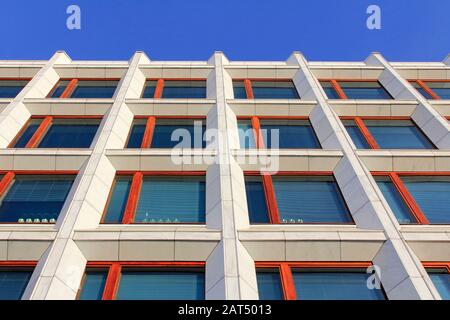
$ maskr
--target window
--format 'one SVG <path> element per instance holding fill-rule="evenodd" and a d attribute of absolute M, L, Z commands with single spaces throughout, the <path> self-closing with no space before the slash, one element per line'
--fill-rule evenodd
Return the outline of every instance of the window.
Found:
<path fill-rule="evenodd" d="M 148 80 L 145 85 L 142 97 L 145 98 L 152 98 L 159 99 L 157 98 L 179 99 L 206 99 L 206 80 L 166 80 L 160 79 L 158 80 Z"/>
<path fill-rule="evenodd" d="M 117 176 L 109 201 L 105 216 L 103 220 L 104 223 L 205 223 L 205 177 L 203 173 L 199 174 L 185 175 L 153 175 L 138 173 L 131 178 L 130 176 Z M 172 200 L 177 198 L 177 202 Z"/>
<path fill-rule="evenodd" d="M 424 265 L 433 283 L 440 295 L 443 300 L 450 300 L 450 263 L 431 262 L 433 263 L 425 263 Z"/>
<path fill-rule="evenodd" d="M 271 149 L 271 148 L 284 149 L 315 149 L 320 148 L 320 144 L 309 121 L 305 119 L 269 119 L 253 117 L 251 120 L 239 120 L 238 125 L 240 144 L 241 148 L 255 148 L 255 147 Z M 261 137 L 260 141 L 255 140 L 255 137 Z"/>
<path fill-rule="evenodd" d="M 247 175 L 245 179 L 248 209 L 251 223 L 300 223 L 353 223 L 348 209 L 333 176 L 329 174 L 322 175 L 310 176 L 293 175 L 289 176 L 278 175 L 272 176 L 260 176 Z"/>
<path fill-rule="evenodd" d="M 24 265 L 22 266 L 15 264 L 10 266 L 6 265 L 0 266 L 0 300 L 20 300 L 24 292 L 31 277 L 33 271 L 33 267 Z"/>
<path fill-rule="evenodd" d="M 0 98 L 15 98 L 20 92 L 27 84 L 29 80 L 0 80 Z"/>
<path fill-rule="evenodd" d="M 326 94 L 329 99 L 392 99 L 392 97 L 386 90 L 379 82 L 375 80 L 365 81 L 347 81 L 325 80 L 321 80 L 320 82 Z"/>
<path fill-rule="evenodd" d="M 114 262 L 109 266 L 105 264 L 99 263 L 92 267 L 88 262 L 88 268 L 85 275 L 79 297 L 82 300 L 110 300 L 114 299 L 121 300 L 205 300 L 205 286 L 204 263 L 200 262 L 166 263 L 157 262 L 155 263 L 120 263 Z M 106 286 L 110 286 L 109 290 L 105 290 Z"/>
<path fill-rule="evenodd" d="M 385 300 L 386 298 L 382 288 L 368 288 L 367 283 L 368 277 L 373 274 L 366 271 L 370 263 L 359 263 L 355 262 L 348 265 L 345 263 L 320 263 L 316 262 L 308 263 L 269 263 L 256 263 L 258 290 L 260 299 L 275 300 L 281 299 L 292 300 Z"/>
<path fill-rule="evenodd" d="M 400 175 L 396 173 L 374 173 L 378 185 L 386 200 L 400 223 L 406 224 L 410 223 L 433 224 L 450 224 L 450 197 L 448 196 L 450 192 L 450 175 L 427 175 L 409 175 L 406 173 Z"/>
<path fill-rule="evenodd" d="M 142 119 L 135 120 L 127 144 L 127 148 L 199 148 L 206 148 L 206 143 L 204 135 L 206 129 L 206 124 L 204 119 L 167 119 L 150 117 L 148 120 Z"/>
<path fill-rule="evenodd" d="M 55 223 L 57 219 L 74 180 L 74 176 L 58 175 L 49 176 L 31 175 L 15 175 L 11 171 L 3 177 L 1 183 L 9 186 L 4 190 L 0 190 L 0 222 L 9 223 Z"/>
<path fill-rule="evenodd" d="M 31 119 L 28 124 L 11 145 L 15 148 L 89 148 L 94 138 L 98 128 L 100 120 L 94 119 L 58 119 L 50 116 L 43 119 Z"/>
<path fill-rule="evenodd" d="M 351 120 L 343 120 L 343 123 L 352 139 L 355 145 L 359 149 L 365 149 L 369 148 L 376 149 L 435 149 L 435 147 L 415 124 L 410 120 L 398 120 L 382 119 L 378 120 L 364 119 L 358 117 Z"/>
<path fill-rule="evenodd" d="M 77 79 L 70 80 L 61 80 L 53 90 L 50 94 L 50 98 L 112 98 L 116 90 L 119 80 L 99 80 Z"/>
<path fill-rule="evenodd" d="M 410 83 L 427 99 L 450 99 L 450 81 L 423 80 L 417 80 Z"/>
<path fill-rule="evenodd" d="M 234 96 L 235 99 L 300 99 L 299 95 L 292 80 L 278 79 L 280 80 L 268 80 L 264 79 L 254 80 L 244 79 L 246 80 L 233 80 L 233 84 Z"/>

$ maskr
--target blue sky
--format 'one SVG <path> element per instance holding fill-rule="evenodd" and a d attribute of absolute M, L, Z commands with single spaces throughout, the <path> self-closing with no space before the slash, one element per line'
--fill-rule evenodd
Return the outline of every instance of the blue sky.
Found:
<path fill-rule="evenodd" d="M 27 1 L 18 0 L 3 0 L 0 5 L 0 59 L 47 59 L 57 50 L 64 50 L 74 59 L 109 60 L 128 60 L 135 50 L 144 50 L 153 60 L 205 60 L 216 50 L 221 50 L 232 60 L 285 60 L 293 50 L 302 51 L 309 60 L 363 60 L 371 51 L 380 51 L 387 59 L 395 61 L 441 61 L 450 51 L 450 1 L 446 0 L 281 0 L 54 0 Z M 71 3 L 81 7 L 81 30 L 67 30 L 66 25 L 66 9 Z M 366 28 L 366 9 L 371 3 L 381 7 L 381 30 L 370 30 Z"/>

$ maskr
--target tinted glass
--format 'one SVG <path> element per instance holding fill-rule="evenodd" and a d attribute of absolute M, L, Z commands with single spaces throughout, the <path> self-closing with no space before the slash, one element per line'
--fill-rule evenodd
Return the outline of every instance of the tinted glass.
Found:
<path fill-rule="evenodd" d="M 406 120 L 389 120 L 385 121 L 381 120 L 364 120 L 365 124 L 379 146 L 384 149 L 434 149 L 434 147 L 422 132 L 415 126 L 413 122 Z"/>
<path fill-rule="evenodd" d="M 162 98 L 206 98 L 206 81 L 171 81 L 165 80 L 163 89 Z"/>
<path fill-rule="evenodd" d="M 292 81 L 275 81 L 277 82 L 269 81 L 252 81 L 252 87 L 253 95 L 255 99 L 298 99 L 300 98 L 298 94 Z"/>
<path fill-rule="evenodd" d="M 135 300 L 203 300 L 205 297 L 205 279 L 203 272 L 187 272 L 153 271 L 139 271 L 127 270 L 122 272 L 117 296 L 117 300 L 126 300 L 130 299 Z"/>
<path fill-rule="evenodd" d="M 107 212 L 103 223 L 121 223 L 123 218 L 123 214 L 126 206 L 131 185 L 132 178 L 127 176 L 128 177 L 117 177 L 115 181 L 112 193 L 110 199 Z"/>
<path fill-rule="evenodd" d="M 269 219 L 266 201 L 264 190 L 261 178 L 257 177 L 246 177 L 245 182 L 247 202 L 249 217 L 251 223 L 270 223 Z"/>
<path fill-rule="evenodd" d="M 0 300 L 20 300 L 25 290 L 31 276 L 32 271 L 26 270 L 4 270 L 0 269 Z"/>
<path fill-rule="evenodd" d="M 389 93 L 377 82 L 363 82 L 359 81 L 351 82 L 346 82 L 338 81 L 338 83 L 346 95 L 348 99 L 392 99 Z"/>
<path fill-rule="evenodd" d="M 392 181 L 381 177 L 377 177 L 376 181 L 384 197 L 388 203 L 399 223 L 403 224 L 416 223 L 416 221 L 412 215 L 409 209 L 403 200 Z"/>
<path fill-rule="evenodd" d="M 157 120 L 152 139 L 151 146 L 153 148 L 205 148 L 206 142 L 204 139 L 204 134 L 206 127 L 202 121 L 189 121 L 191 120 L 183 121 L 169 121 L 160 119 L 162 120 Z"/>
<path fill-rule="evenodd" d="M 29 125 L 27 127 L 23 132 L 20 137 L 17 141 L 14 146 L 14 148 L 24 148 L 36 131 L 40 124 L 40 121 L 31 121 Z"/>
<path fill-rule="evenodd" d="M 438 291 L 440 295 L 443 300 L 450 300 L 450 274 L 444 270 L 427 270 L 432 281 Z"/>
<path fill-rule="evenodd" d="M 427 86 L 433 90 L 441 99 L 450 99 L 450 82 L 426 82 Z"/>
<path fill-rule="evenodd" d="M 85 275 L 83 286 L 81 291 L 79 299 L 82 300 L 101 300 L 103 293 L 107 277 L 108 271 L 88 271 Z"/>
<path fill-rule="evenodd" d="M 262 300 L 283 300 L 283 293 L 280 278 L 279 272 L 273 271 L 257 271 L 256 276 L 257 274 L 257 280 L 259 299 Z"/>
<path fill-rule="evenodd" d="M 127 144 L 127 148 L 141 148 L 141 146 L 146 127 L 146 125 L 144 124 L 134 124 L 131 131 L 129 139 Z"/>
<path fill-rule="evenodd" d="M 118 81 L 79 81 L 76 87 L 70 97 L 73 98 L 112 98 L 114 94 L 117 87 Z"/>
<path fill-rule="evenodd" d="M 287 223 L 346 223 L 351 222 L 350 215 L 343 198 L 336 183 L 332 177 L 278 177 L 273 177 L 273 181 L 278 209 L 282 222 Z"/>
<path fill-rule="evenodd" d="M 245 149 L 251 149 L 256 148 L 254 133 L 252 126 L 250 121 L 244 121 L 240 120 L 239 122 L 238 120 L 238 130 L 240 142 L 240 148 Z"/>
<path fill-rule="evenodd" d="M 33 220 L 38 218 L 40 222 L 52 222 L 51 218 L 56 220 L 63 206 L 65 200 L 69 192 L 73 182 L 73 178 L 69 177 L 59 177 L 54 179 L 42 177 L 17 176 L 9 190 L 3 199 L 0 206 L 0 222 L 10 222 L 15 223 L 25 221 L 29 219 Z"/>
<path fill-rule="evenodd" d="M 353 121 L 345 121 L 344 124 L 346 129 L 357 149 L 369 149 L 370 147 L 363 135 L 359 129 Z"/>
<path fill-rule="evenodd" d="M 329 81 L 321 81 L 320 83 L 327 96 L 328 99 L 340 99 L 339 95 L 338 94 L 332 85 Z"/>
<path fill-rule="evenodd" d="M 177 223 L 181 222 L 192 223 L 203 223 L 205 220 L 205 177 L 145 177 L 142 185 L 135 217 L 135 222 L 142 223 Z"/>
<path fill-rule="evenodd" d="M 89 148 L 98 129 L 98 124 L 75 124 L 53 123 L 46 133 L 39 144 L 38 148 Z"/>
<path fill-rule="evenodd" d="M 0 81 L 0 98 L 15 98 L 26 85 L 29 81 L 13 81 L 3 80 L 5 81 Z"/>
<path fill-rule="evenodd" d="M 277 121 L 261 120 L 261 131 L 266 148 L 300 148 L 313 149 L 320 148 L 319 142 L 309 121 L 303 120 L 285 120 Z"/>
<path fill-rule="evenodd" d="M 245 89 L 244 82 L 242 81 L 233 81 L 233 87 L 234 95 L 234 99 L 246 99 L 247 97 Z"/>
<path fill-rule="evenodd" d="M 385 298 L 381 289 L 369 289 L 367 285 L 367 279 L 370 274 L 355 272 L 297 272 L 293 272 L 293 277 L 296 289 L 298 300 L 384 300 Z"/>

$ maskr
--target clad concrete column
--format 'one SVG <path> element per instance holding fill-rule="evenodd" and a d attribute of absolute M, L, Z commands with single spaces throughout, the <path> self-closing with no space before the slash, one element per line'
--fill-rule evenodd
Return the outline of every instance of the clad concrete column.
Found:
<path fill-rule="evenodd" d="M 334 170 L 334 175 L 349 208 L 351 214 L 358 228 L 384 231 L 387 239 L 373 261 L 380 269 L 381 281 L 389 299 L 432 299 L 438 296 L 434 288 L 429 282 L 424 269 L 414 254 L 409 248 L 399 231 L 400 227 L 394 215 L 378 189 L 372 176 L 355 152 L 355 147 L 337 115 L 327 103 L 326 95 L 321 86 L 310 70 L 307 62 L 301 53 L 294 52 L 287 61 L 288 64 L 300 66 L 294 77 L 294 83 L 300 95 L 304 99 L 317 100 L 317 105 L 310 115 L 310 120 L 321 144 L 324 149 L 340 149 L 343 153 L 343 157 Z"/>
<path fill-rule="evenodd" d="M 23 299 L 49 300 L 56 299 L 75 299 L 84 271 L 87 261 L 73 240 L 74 229 L 82 228 L 94 228 L 98 226 L 115 174 L 115 169 L 105 155 L 106 149 L 115 148 L 124 148 L 125 138 L 133 120 L 133 114 L 125 104 L 125 97 L 136 97 L 138 91 L 137 87 L 144 84 L 145 78 L 139 69 L 139 64 L 150 62 L 143 52 L 136 52 L 130 61 L 128 70 L 120 82 L 114 103 L 104 117 L 94 142 L 94 148 L 89 159 L 80 171 L 68 196 L 55 227 L 58 231 L 55 240 L 40 259 L 24 294 Z"/>
<path fill-rule="evenodd" d="M 434 144 L 440 149 L 450 149 L 450 125 L 448 121 L 440 115 L 422 95 L 406 80 L 402 78 L 399 74 L 384 58 L 380 53 L 372 53 L 365 61 L 367 65 L 374 66 L 380 66 L 384 67 L 384 70 L 378 79 L 381 83 L 395 99 L 407 99 L 419 101 L 419 104 L 412 115 L 414 121 Z"/>
<path fill-rule="evenodd" d="M 0 113 L 0 127 L 4 129 L 0 131 L 0 148 L 6 148 L 12 141 L 29 119 L 31 114 L 24 103 L 24 99 L 29 98 L 45 98 L 58 81 L 60 77 L 59 76 L 53 67 L 56 64 L 67 64 L 72 61 L 64 51 L 57 51 L 46 64 L 28 83 L 6 108 Z"/>
<path fill-rule="evenodd" d="M 207 129 L 217 131 L 215 147 L 217 154 L 215 163 L 209 166 L 206 175 L 206 222 L 208 228 L 222 230 L 222 239 L 208 258 L 206 262 L 206 299 L 225 299 L 229 300 L 252 299 L 258 299 L 256 276 L 254 261 L 238 239 L 238 230 L 249 226 L 245 187 L 243 172 L 231 153 L 231 149 L 239 149 L 239 142 L 236 116 L 228 106 L 225 99 L 233 97 L 232 79 L 223 67 L 229 62 L 222 53 L 216 52 L 208 61 L 209 65 L 214 65 L 215 69 L 209 75 L 207 81 L 208 98 L 216 99 L 216 107 L 211 110 L 207 118 Z"/>

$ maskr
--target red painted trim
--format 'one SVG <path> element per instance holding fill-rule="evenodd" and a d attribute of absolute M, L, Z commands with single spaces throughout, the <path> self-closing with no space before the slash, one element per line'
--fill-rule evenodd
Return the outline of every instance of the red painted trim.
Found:
<path fill-rule="evenodd" d="M 254 117 L 258 118 L 260 120 L 305 120 L 309 121 L 309 117 L 307 116 L 237 116 L 237 120 L 250 120 Z"/>
<path fill-rule="evenodd" d="M 206 175 L 206 171 L 138 171 L 141 173 L 145 176 L 202 176 Z M 118 171 L 117 170 L 116 175 L 132 175 L 138 172 L 136 171 Z"/>
<path fill-rule="evenodd" d="M 268 211 L 269 215 L 270 223 L 275 224 L 280 224 L 281 222 L 278 209 L 276 197 L 272 179 L 270 175 L 262 175 L 261 177 L 263 185 L 266 201 Z"/>
<path fill-rule="evenodd" d="M 143 137 L 142 143 L 141 144 L 141 148 L 150 148 L 152 140 L 156 122 L 156 118 L 153 116 L 152 116 L 147 119 L 145 131 Z"/>
<path fill-rule="evenodd" d="M 77 85 L 78 81 L 78 79 L 71 79 L 66 88 L 63 92 L 59 98 L 69 98 L 75 89 Z"/>
<path fill-rule="evenodd" d="M 51 117 L 54 119 L 71 119 L 75 120 L 94 119 L 100 119 L 100 121 L 103 117 L 103 115 L 52 115 Z M 47 117 L 49 116 L 43 115 L 34 115 L 36 116 L 31 116 L 31 119 L 42 119 Z"/>
<path fill-rule="evenodd" d="M 333 176 L 333 172 L 331 171 L 279 171 L 273 175 L 278 176 Z M 253 176 L 257 175 L 257 176 L 261 175 L 261 171 L 244 171 L 245 176 L 246 175 Z"/>
<path fill-rule="evenodd" d="M 26 148 L 36 148 L 38 144 L 41 140 L 48 129 L 51 125 L 53 120 L 52 116 L 46 116 L 38 128 L 28 142 L 25 147 Z"/>
<path fill-rule="evenodd" d="M 289 265 L 285 263 L 281 263 L 279 267 L 280 272 L 280 276 L 283 289 L 284 297 L 285 300 L 296 300 L 297 296 L 296 295 L 296 290 L 293 278 L 291 269 Z"/>
<path fill-rule="evenodd" d="M 164 85 L 164 79 L 158 79 L 154 94 L 154 99 L 160 99 L 162 96 Z"/>
<path fill-rule="evenodd" d="M 77 175 L 79 171 L 73 170 L 14 170 L 10 171 L 0 170 L 0 174 L 5 174 L 9 172 L 13 172 L 17 175 Z"/>
<path fill-rule="evenodd" d="M 424 81 L 420 80 L 416 80 L 416 83 L 428 94 L 433 98 L 431 99 L 440 100 L 440 97 L 429 87 L 428 86 Z"/>
<path fill-rule="evenodd" d="M 260 123 L 258 117 L 251 117 L 251 123 L 253 128 L 253 132 L 255 141 L 256 148 L 258 149 L 262 149 L 264 148 L 264 144 L 263 137 L 261 132 Z"/>
<path fill-rule="evenodd" d="M 198 115 L 191 115 L 193 116 L 185 115 L 180 115 L 182 116 L 174 115 L 160 115 L 156 116 L 152 116 L 155 117 L 157 119 L 161 119 L 186 120 L 192 120 L 190 119 L 199 120 L 206 120 L 206 116 Z M 147 119 L 150 117 L 146 115 L 138 115 L 133 118 L 135 119 L 139 119 L 139 120 L 143 119 Z"/>
<path fill-rule="evenodd" d="M 0 261 L 0 267 L 7 267 L 11 266 L 12 267 L 34 267 L 38 264 L 37 263 L 36 261 L 31 261 L 25 260 L 27 261 L 15 260 L 12 260 L 8 261 Z"/>
<path fill-rule="evenodd" d="M 79 81 L 120 81 L 120 78 L 61 78 L 60 81 L 70 81 L 74 79 L 78 80 Z"/>
<path fill-rule="evenodd" d="M 379 149 L 379 145 L 377 143 L 375 139 L 371 134 L 364 122 L 360 117 L 355 117 L 354 120 L 355 123 L 371 148 L 374 149 Z"/>
<path fill-rule="evenodd" d="M 156 81 L 162 79 L 160 80 L 171 81 L 207 81 L 207 79 L 205 78 L 146 78 L 146 81 Z"/>
<path fill-rule="evenodd" d="M 391 172 L 390 171 L 389 176 L 397 190 L 398 191 L 410 210 L 413 215 L 417 221 L 421 224 L 429 224 L 429 222 L 414 199 L 405 186 L 401 180 L 397 173 Z"/>
<path fill-rule="evenodd" d="M 426 268 L 442 268 L 446 269 L 449 274 L 450 272 L 450 262 L 423 262 L 423 266 Z"/>
<path fill-rule="evenodd" d="M 251 80 L 247 79 L 244 80 L 244 85 L 246 93 L 247 99 L 254 99 L 253 91 L 252 89 Z"/>
<path fill-rule="evenodd" d="M 87 267 L 109 267 L 114 264 L 119 264 L 123 267 L 205 267 L 206 263 L 203 261 L 117 261 L 119 262 L 113 261 L 87 261 Z"/>
<path fill-rule="evenodd" d="M 13 180 L 15 176 L 15 173 L 13 172 L 7 172 L 0 181 L 0 198 L 1 198 L 8 188 Z"/>
<path fill-rule="evenodd" d="M 340 99 L 348 99 L 348 98 L 345 93 L 340 86 L 336 80 L 332 79 L 330 82 L 332 86 L 338 95 Z"/>
<path fill-rule="evenodd" d="M 122 222 L 124 224 L 130 224 L 133 222 L 136 209 L 142 184 L 143 179 L 143 175 L 142 172 L 136 172 L 133 176 L 133 177 L 126 205 Z"/>
<path fill-rule="evenodd" d="M 340 116 L 340 119 L 343 120 L 354 120 L 355 118 L 359 118 L 363 120 L 408 120 L 414 122 L 411 118 L 412 117 L 404 116 Z"/>
<path fill-rule="evenodd" d="M 113 300 L 117 291 L 119 283 L 121 268 L 121 264 L 117 262 L 111 264 L 107 277 L 104 290 L 102 297 L 102 300 Z"/>
<path fill-rule="evenodd" d="M 28 78 L 8 77 L 0 77 L 0 81 L 28 81 L 32 80 L 32 78 Z"/>
<path fill-rule="evenodd" d="M 256 262 L 256 267 L 267 268 L 280 266 L 282 264 L 286 264 L 294 268 L 366 268 L 372 265 L 372 262 L 364 261 L 287 261 L 289 262 L 281 261 L 271 261 L 267 262 Z"/>

